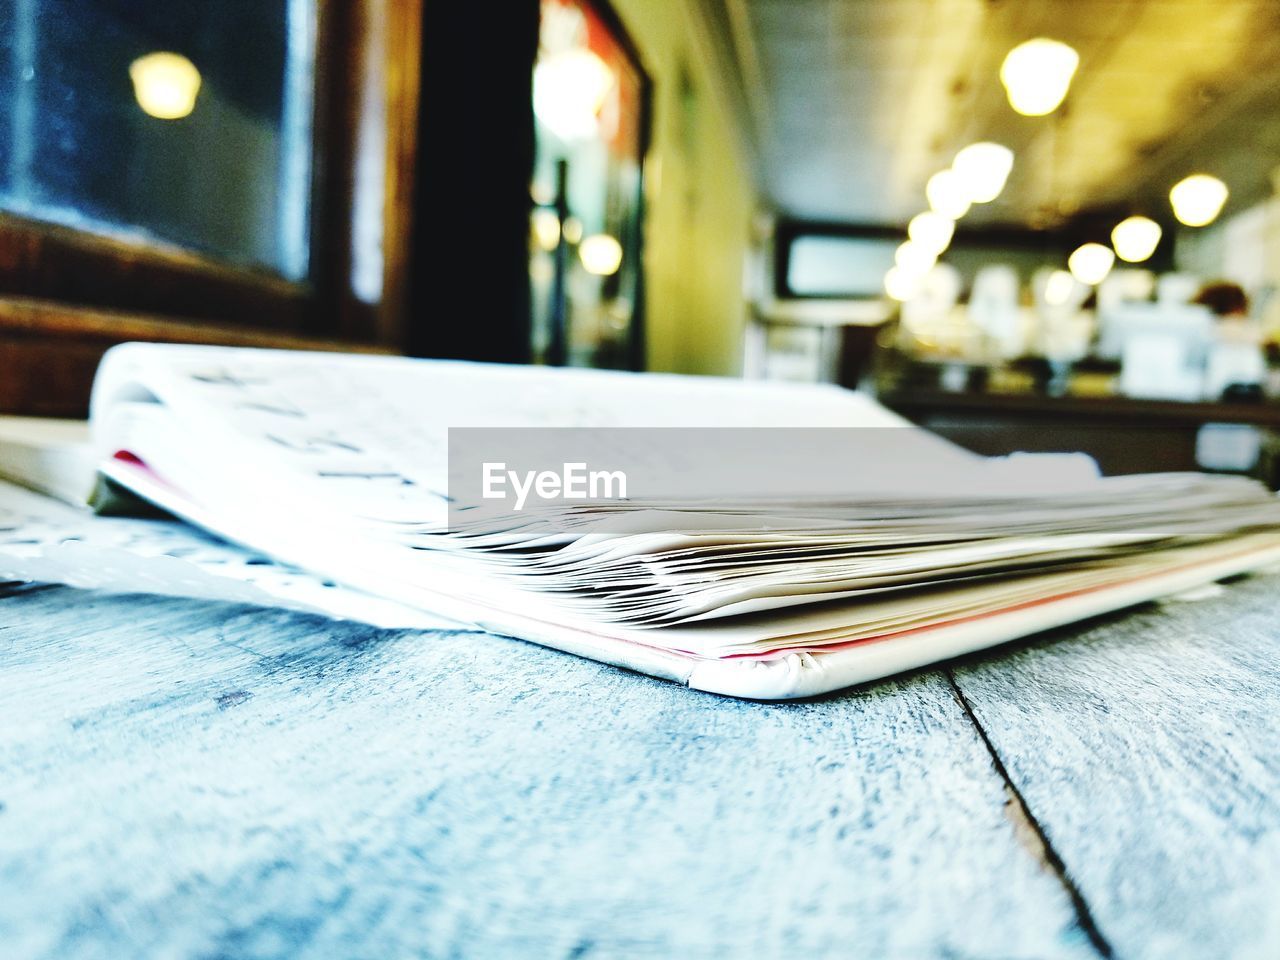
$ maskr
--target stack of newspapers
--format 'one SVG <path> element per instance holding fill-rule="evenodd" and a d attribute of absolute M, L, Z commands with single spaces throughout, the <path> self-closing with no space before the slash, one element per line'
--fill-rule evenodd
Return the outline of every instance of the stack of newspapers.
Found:
<path fill-rule="evenodd" d="M 129 344 L 108 352 L 95 383 L 91 420 L 101 473 L 112 485 L 223 537 L 372 597 L 724 694 L 769 699 L 811 695 L 874 679 L 1280 561 L 1280 502 L 1260 484 L 1238 477 L 1172 474 L 1104 478 L 1079 454 L 979 458 L 907 423 L 865 397 L 833 387 L 241 349 Z"/>

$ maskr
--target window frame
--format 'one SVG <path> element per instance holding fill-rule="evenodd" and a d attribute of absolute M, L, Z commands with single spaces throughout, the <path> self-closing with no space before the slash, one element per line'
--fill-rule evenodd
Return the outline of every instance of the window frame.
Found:
<path fill-rule="evenodd" d="M 78 341 L 100 354 L 108 345 L 145 334 L 154 339 L 330 348 L 337 342 L 400 350 L 404 336 L 403 309 L 418 114 L 422 0 L 316 0 L 317 33 L 314 81 L 309 279 L 295 284 L 264 269 L 237 266 L 175 246 L 126 240 L 0 212 L 0 376 L 35 384 L 29 395 L 0 391 L 0 412 L 83 413 L 89 385 L 83 381 L 84 358 L 63 363 L 57 350 L 43 349 L 56 342 L 70 356 L 69 343 Z M 378 297 L 357 292 L 351 274 L 363 244 L 382 266 Z M 53 366 L 47 390 L 12 366 L 34 346 L 42 342 L 38 355 Z M 381 178 L 381 196 L 357 195 L 356 185 Z M 378 201 L 378 231 L 368 230 L 366 205 Z M 106 316 L 120 317 L 118 337 L 102 324 Z"/>
<path fill-rule="evenodd" d="M 958 224 L 949 249 L 959 251 L 975 248 L 1000 248 L 1047 255 L 1065 265 L 1068 253 L 1081 243 L 1105 235 L 1112 223 L 1125 215 L 1113 210 L 1104 210 L 1077 219 L 1055 229 L 1036 230 L 1004 224 L 969 226 Z M 822 293 L 808 294 L 794 290 L 790 282 L 792 247 L 797 240 L 808 237 L 903 242 L 906 238 L 905 230 L 898 226 L 784 217 L 776 222 L 773 235 L 772 294 L 777 300 L 840 300 L 869 298 L 839 293 Z M 1159 271 L 1173 269 L 1173 245 L 1166 240 L 1175 233 L 1171 224 L 1162 222 L 1166 236 L 1150 259 L 1139 266 Z"/>

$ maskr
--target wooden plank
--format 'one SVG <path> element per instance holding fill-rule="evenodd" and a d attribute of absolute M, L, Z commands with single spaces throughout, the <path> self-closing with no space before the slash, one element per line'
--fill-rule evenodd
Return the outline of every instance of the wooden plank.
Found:
<path fill-rule="evenodd" d="M 1083 895 L 1102 935 L 1122 957 L 1276 957 L 1280 950 L 1280 577 L 1270 574 L 1232 584 L 1207 600 L 1168 603 L 1055 634 L 1010 654 L 987 657 L 954 670 L 955 681 L 1068 874 Z"/>
<path fill-rule="evenodd" d="M 57 587 L 0 599 L 0 939 L 10 956 L 803 956 L 906 956 L 1095 957 L 1066 893 L 1006 806 L 1004 783 L 943 674 L 935 672 L 816 702 L 770 706 L 719 698 L 515 641 L 480 634 L 391 632 L 271 611 L 150 597 L 111 598 Z"/>
<path fill-rule="evenodd" d="M 108 346 L 128 340 L 370 353 L 387 353 L 390 349 L 369 344 L 274 330 L 242 324 L 188 321 L 155 314 L 100 309 L 40 299 L 0 296 L 0 331 L 7 339 L 49 341 L 64 344 L 77 341 Z"/>
<path fill-rule="evenodd" d="M 103 354 L 110 347 L 130 340 L 367 353 L 387 353 L 385 348 L 243 326 L 175 320 L 157 316 L 94 309 L 48 301 L 0 296 L 0 413 L 74 417 L 86 417 L 93 378 Z"/>

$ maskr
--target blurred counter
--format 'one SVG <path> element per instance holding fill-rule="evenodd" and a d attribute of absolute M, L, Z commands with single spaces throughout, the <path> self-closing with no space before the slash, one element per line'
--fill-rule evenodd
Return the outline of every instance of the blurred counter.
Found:
<path fill-rule="evenodd" d="M 1046 452 L 1083 451 L 1093 456 L 1104 474 L 1203 469 L 1252 474 L 1277 487 L 1277 438 L 1280 434 L 1280 402 L 1257 391 L 1222 401 L 1194 402 L 1130 398 L 1115 392 L 1115 376 L 1103 364 L 1053 370 L 1035 362 L 992 367 L 949 362 L 934 364 L 891 358 L 876 371 L 876 394 L 882 403 L 916 423 L 981 454 L 999 455 L 1017 451 Z"/>

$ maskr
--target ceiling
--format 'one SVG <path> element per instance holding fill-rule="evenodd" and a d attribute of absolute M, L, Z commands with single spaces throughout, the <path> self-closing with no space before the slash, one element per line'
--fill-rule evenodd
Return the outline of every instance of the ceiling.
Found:
<path fill-rule="evenodd" d="M 1000 199 L 974 208 L 965 224 L 1059 229 L 1095 213 L 1129 210 L 1167 219 L 1169 186 L 1188 173 L 1203 169 L 1227 181 L 1235 209 L 1269 194 L 1271 172 L 1280 166 L 1280 2 L 1276 0 L 720 0 L 753 124 L 765 189 L 778 210 L 794 217 L 897 226 L 925 207 L 924 182 L 969 142 L 993 139 L 1015 149 L 1015 168 Z M 1080 53 L 1080 67 L 1064 105 L 1050 117 L 1023 118 L 1010 109 L 997 75 L 1004 56 L 1016 44 L 1041 35 L 1068 42 Z"/>

